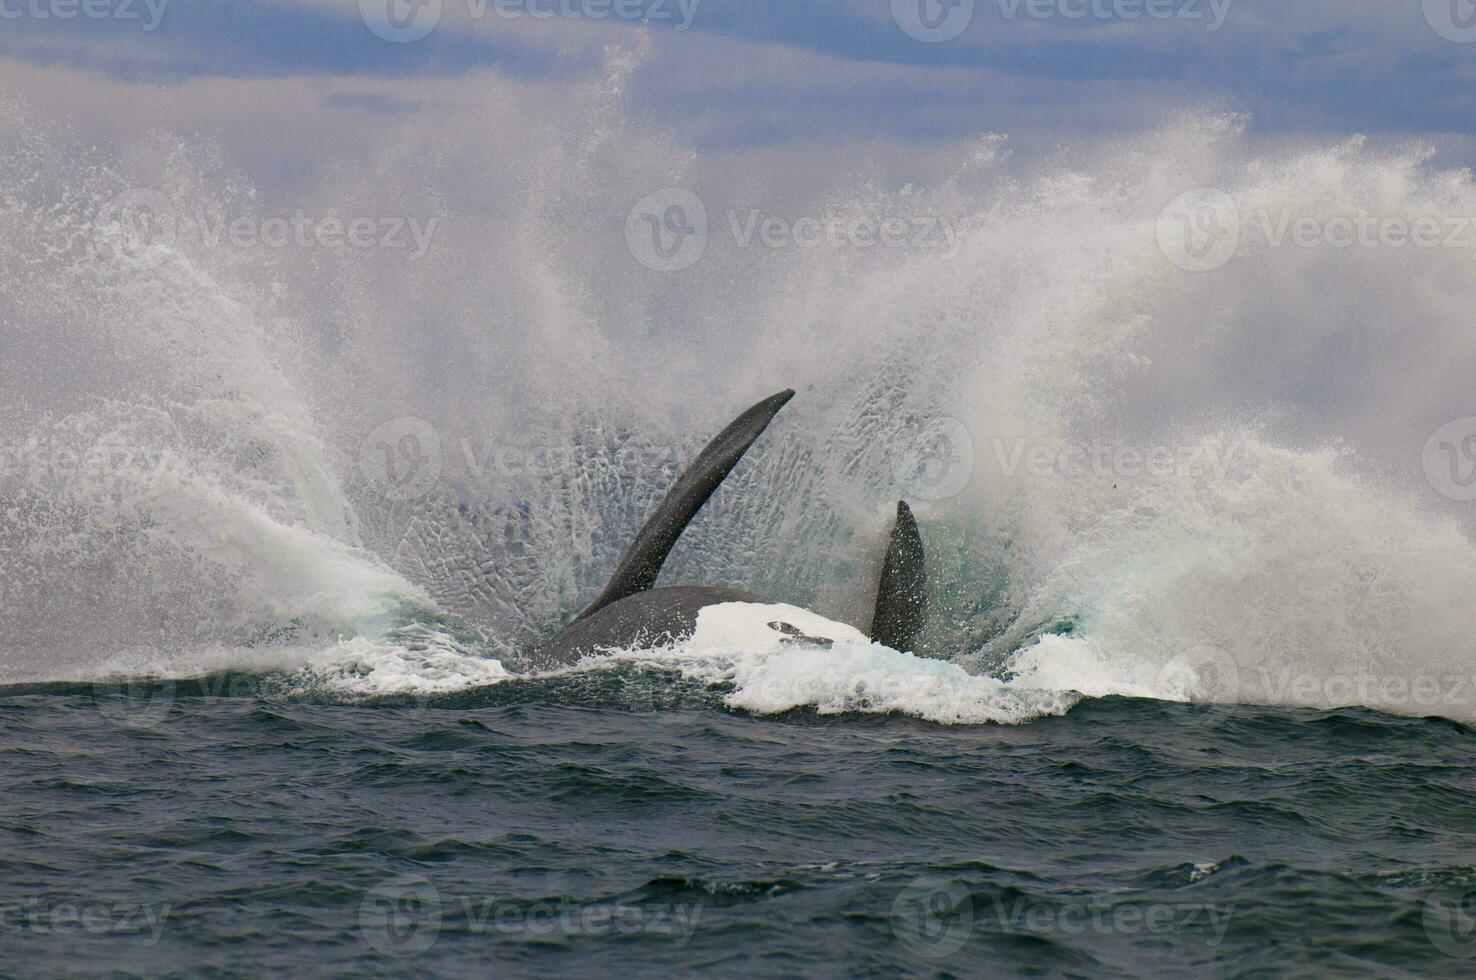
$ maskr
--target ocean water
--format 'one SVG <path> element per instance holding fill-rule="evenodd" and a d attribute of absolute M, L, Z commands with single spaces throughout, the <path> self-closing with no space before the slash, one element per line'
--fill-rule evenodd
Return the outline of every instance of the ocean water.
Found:
<path fill-rule="evenodd" d="M 1252 139 L 1238 118 L 1195 111 L 1129 143 L 1087 142 L 1045 159 L 1014 161 L 998 133 L 943 150 L 912 180 L 852 171 L 817 189 L 625 123 L 621 92 L 639 54 L 620 53 L 553 121 L 509 83 L 485 76 L 485 119 L 456 142 L 410 119 L 370 155 L 284 187 L 252 183 L 206 138 L 157 133 L 103 149 L 13 102 L 0 108 L 0 754 L 4 973 L 332 973 L 573 975 L 767 971 L 795 975 L 1470 974 L 1474 949 L 1471 596 L 1476 590 L 1469 496 L 1469 312 L 1476 300 L 1470 249 L 1290 247 L 1263 232 L 1285 217 L 1476 215 L 1472 175 L 1438 169 L 1429 146 Z M 827 649 L 732 640 L 615 651 L 559 672 L 532 671 L 527 655 L 590 599 L 683 463 L 738 410 L 785 386 L 799 393 L 682 538 L 663 580 L 731 585 L 864 626 L 895 500 L 912 502 L 929 552 L 930 621 L 912 653 L 847 639 Z M 785 215 L 946 225 L 948 248 L 753 248 L 730 236 L 731 219 L 759 207 Z M 294 219 L 401 218 L 428 235 L 426 252 L 273 245 L 219 231 Z M 675 275 L 641 251 L 639 203 L 677 189 L 707 202 L 706 255 Z M 1184 195 L 1232 207 L 1243 224 L 1237 251 L 1215 267 L 1165 241 L 1165 216 Z"/>
<path fill-rule="evenodd" d="M 180 684 L 109 688 L 58 684 L 3 692 L 6 973 L 21 975 L 144 973 L 165 975 L 324 974 L 587 976 L 685 973 L 847 976 L 1470 975 L 1475 731 L 1453 722 L 1348 710 L 1230 707 L 1107 697 L 1025 725 L 943 726 L 901 716 L 825 715 L 802 709 L 762 718 L 726 708 L 722 693 L 669 672 L 622 667 L 556 681 L 515 682 L 407 704 L 335 704 L 266 692 L 260 679 L 222 674 Z"/>

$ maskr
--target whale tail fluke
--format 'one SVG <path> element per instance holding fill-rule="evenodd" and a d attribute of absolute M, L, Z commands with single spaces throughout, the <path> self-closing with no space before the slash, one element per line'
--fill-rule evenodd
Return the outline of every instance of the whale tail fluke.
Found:
<path fill-rule="evenodd" d="M 787 389 L 758 403 L 743 413 L 710 442 L 672 487 L 657 509 L 642 527 L 600 596 L 576 618 L 575 623 L 625 597 L 652 589 L 664 563 L 685 528 L 781 409 L 796 393 Z"/>
<path fill-rule="evenodd" d="M 922 626 L 927 603 L 925 557 L 922 540 L 915 518 L 905 501 L 899 501 L 896 516 L 881 574 L 871 628 L 872 640 L 899 651 L 914 652 Z"/>

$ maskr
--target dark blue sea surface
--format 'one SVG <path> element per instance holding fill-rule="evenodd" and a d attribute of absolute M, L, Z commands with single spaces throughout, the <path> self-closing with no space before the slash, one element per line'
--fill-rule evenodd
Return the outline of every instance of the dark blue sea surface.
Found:
<path fill-rule="evenodd" d="M 270 678 L 228 676 L 126 687 L 48 684 L 0 691 L 0 870 L 7 885 L 0 922 L 4 975 L 157 975 L 731 976 L 1471 976 L 1476 962 L 1476 731 L 1448 720 L 1393 717 L 1362 709 L 1317 711 L 1103 699 L 1021 726 L 941 726 L 899 716 L 743 715 L 724 708 L 718 693 L 659 671 L 625 668 L 458 693 L 438 701 L 337 704 L 279 697 Z"/>

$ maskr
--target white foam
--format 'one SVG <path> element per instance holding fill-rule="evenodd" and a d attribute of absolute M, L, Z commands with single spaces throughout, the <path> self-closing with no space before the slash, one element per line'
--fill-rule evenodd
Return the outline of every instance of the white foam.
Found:
<path fill-rule="evenodd" d="M 1047 715 L 1065 714 L 1079 699 L 1073 694 L 1006 683 L 990 677 L 971 675 L 956 664 L 897 651 L 869 641 L 855 628 L 786 604 L 726 603 L 702 609 L 693 637 L 682 643 L 646 651 L 626 651 L 616 659 L 641 661 L 679 670 L 683 676 L 711 685 L 734 686 L 724 700 L 730 707 L 765 715 L 811 706 L 823 714 L 893 712 L 945 724 L 1019 723 Z M 829 641 L 829 646 L 791 638 L 769 626 L 769 622 L 786 622 L 814 640 Z"/>
<path fill-rule="evenodd" d="M 281 677 L 288 696 L 312 693 L 350 699 L 399 695 L 420 697 L 488 686 L 514 677 L 498 659 L 478 655 L 450 635 L 428 627 L 413 626 L 393 630 L 393 639 L 373 639 L 363 636 L 345 637 L 325 645 L 302 644 L 253 648 L 208 647 L 167 655 L 154 648 L 136 648 L 112 651 L 95 664 L 55 679 L 86 681 L 119 678 L 183 681 L 225 673 Z"/>
<path fill-rule="evenodd" d="M 1010 665 L 1015 676 L 1014 685 L 1021 688 L 1052 691 L 1075 691 L 1088 697 L 1123 696 L 1183 700 L 1188 698 L 1171 696 L 1138 662 L 1127 662 L 1106 656 L 1086 638 L 1048 634 L 1015 656 Z"/>
<path fill-rule="evenodd" d="M 807 636 L 825 640 L 841 640 L 866 643 L 865 635 L 852 626 L 831 620 L 799 607 L 782 603 L 759 603 L 731 602 L 708 606 L 699 611 L 695 631 L 685 646 L 697 650 L 724 647 L 737 647 L 760 652 L 773 652 L 792 640 L 786 640 L 786 633 L 769 625 L 774 623 L 787 624 Z"/>
<path fill-rule="evenodd" d="M 420 697 L 488 686 L 503 682 L 512 676 L 499 660 L 472 655 L 448 637 L 430 644 L 418 643 L 411 646 L 356 637 L 339 642 L 329 649 L 315 654 L 291 680 L 298 689 L 322 689 L 334 694 L 352 697 L 372 697 L 403 694 Z"/>

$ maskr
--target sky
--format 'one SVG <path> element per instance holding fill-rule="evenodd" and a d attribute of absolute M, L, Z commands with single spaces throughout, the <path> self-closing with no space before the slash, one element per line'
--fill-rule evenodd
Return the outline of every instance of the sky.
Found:
<path fill-rule="evenodd" d="M 598 73 L 606 45 L 633 43 L 634 32 L 649 32 L 646 69 L 632 81 L 631 103 L 641 121 L 674 133 L 702 153 L 887 141 L 922 145 L 992 131 L 1009 132 L 1017 147 L 1046 151 L 1063 140 L 1137 131 L 1183 106 L 1207 106 L 1248 113 L 1252 135 L 1363 133 L 1378 138 L 1424 137 L 1463 162 L 1476 123 L 1476 101 L 1469 97 L 1476 63 L 1476 4 L 1472 0 L 0 0 L 0 58 L 6 59 L 7 88 L 41 101 L 68 102 L 68 82 L 120 88 L 135 104 L 128 118 L 149 124 L 148 103 L 169 104 L 177 115 L 179 95 L 222 80 L 243 83 L 233 93 L 283 80 L 356 83 L 352 93 L 318 88 L 315 101 L 328 113 L 394 115 L 416 110 L 419 81 L 454 79 L 478 72 L 549 86 Z M 58 111 L 76 115 L 76 95 Z"/>

